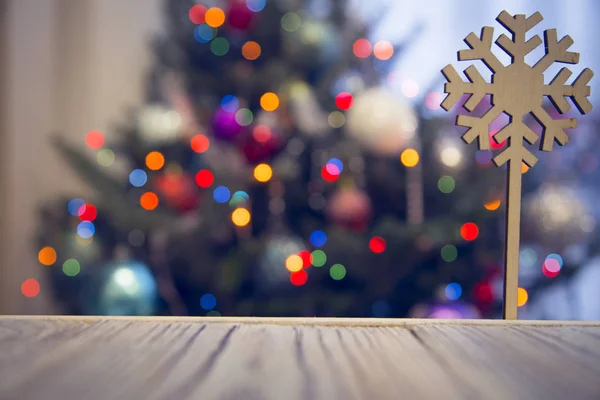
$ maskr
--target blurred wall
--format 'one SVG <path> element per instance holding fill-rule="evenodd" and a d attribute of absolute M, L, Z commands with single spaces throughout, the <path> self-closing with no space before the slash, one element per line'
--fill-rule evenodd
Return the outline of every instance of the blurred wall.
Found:
<path fill-rule="evenodd" d="M 122 117 L 125 107 L 141 103 L 144 75 L 150 60 L 148 49 L 150 34 L 160 30 L 160 0 L 0 0 L 0 29 L 4 30 L 0 36 L 0 117 L 0 236 L 0 313 L 50 313 L 58 311 L 51 301 L 51 293 L 45 284 L 43 272 L 37 262 L 37 250 L 34 239 L 38 221 L 36 210 L 44 200 L 68 193 L 85 194 L 86 188 L 52 150 L 49 143 L 50 134 L 56 132 L 69 140 L 82 143 L 88 130 L 98 129 L 106 132 L 111 123 Z M 20 292 L 20 285 L 27 278 L 39 279 L 41 286 L 40 296 L 28 300 Z"/>

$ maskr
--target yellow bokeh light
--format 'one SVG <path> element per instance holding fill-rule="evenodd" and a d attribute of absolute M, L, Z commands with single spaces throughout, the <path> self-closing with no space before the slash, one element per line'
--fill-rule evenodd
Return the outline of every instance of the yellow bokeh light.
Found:
<path fill-rule="evenodd" d="M 262 182 L 267 182 L 271 179 L 272 175 L 272 168 L 267 164 L 260 164 L 255 167 L 254 172 L 254 176 L 257 181 Z"/>
<path fill-rule="evenodd" d="M 260 104 L 262 108 L 266 111 L 274 111 L 278 108 L 279 104 L 279 100 L 278 96 L 274 93 L 270 92 L 266 92 L 268 93 L 263 94 L 260 99 Z"/>
<path fill-rule="evenodd" d="M 400 158 L 402 163 L 405 167 L 413 167 L 417 165 L 419 161 L 419 155 L 417 151 L 414 149 L 410 148 L 403 151 Z"/>
<path fill-rule="evenodd" d="M 485 209 L 491 211 L 497 210 L 499 207 L 501 203 L 501 200 L 499 199 L 495 200 L 492 200 L 485 203 L 484 204 Z"/>
<path fill-rule="evenodd" d="M 528 299 L 528 292 L 523 288 L 518 287 L 518 296 L 517 303 L 518 307 L 522 307 L 523 306 L 527 303 Z"/>
<path fill-rule="evenodd" d="M 232 218 L 232 222 L 237 226 L 242 227 L 246 226 L 250 223 L 251 217 L 250 213 L 247 209 L 243 208 L 238 208 L 233 211 L 231 218 Z"/>
<path fill-rule="evenodd" d="M 524 163 L 522 163 L 522 167 L 521 170 L 522 174 L 526 173 L 529 169 L 529 166 Z"/>
<path fill-rule="evenodd" d="M 293 254 L 293 255 L 288 256 L 285 262 L 286 268 L 291 272 L 295 272 L 300 271 L 303 267 L 303 261 L 301 257 L 297 255 Z"/>
<path fill-rule="evenodd" d="M 206 11 L 205 16 L 205 23 L 209 26 L 213 28 L 217 28 L 221 26 L 225 21 L 225 13 L 220 8 L 216 7 L 212 7 Z"/>
<path fill-rule="evenodd" d="M 44 247 L 39 251 L 38 255 L 38 259 L 40 263 L 46 266 L 50 266 L 54 264 L 56 262 L 57 256 L 55 249 L 51 247 Z"/>

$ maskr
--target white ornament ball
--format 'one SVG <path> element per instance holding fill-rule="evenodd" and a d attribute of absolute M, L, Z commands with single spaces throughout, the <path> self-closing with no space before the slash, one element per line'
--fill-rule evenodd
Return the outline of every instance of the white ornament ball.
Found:
<path fill-rule="evenodd" d="M 140 111 L 138 118 L 138 128 L 140 136 L 149 143 L 154 144 L 158 144 L 170 141 L 176 139 L 181 133 L 183 126 L 183 120 L 180 114 L 176 111 L 160 105 L 151 105 Z"/>
<path fill-rule="evenodd" d="M 348 112 L 347 120 L 348 132 L 353 137 L 366 149 L 378 154 L 391 155 L 398 154 L 414 136 L 418 125 L 418 117 L 410 104 L 387 90 L 380 88 L 373 88 L 356 95 L 352 106 Z"/>

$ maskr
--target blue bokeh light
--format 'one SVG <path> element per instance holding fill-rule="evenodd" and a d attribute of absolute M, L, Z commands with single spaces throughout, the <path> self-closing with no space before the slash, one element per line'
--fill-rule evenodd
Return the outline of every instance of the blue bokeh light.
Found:
<path fill-rule="evenodd" d="M 312 232 L 310 236 L 310 240 L 311 244 L 315 247 L 320 247 L 324 246 L 327 241 L 327 237 L 326 233 L 320 230 L 316 230 Z"/>
<path fill-rule="evenodd" d="M 93 223 L 88 221 L 84 221 L 80 223 L 79 223 L 77 227 L 77 234 L 81 237 L 85 239 L 91 238 L 94 235 L 95 231 L 95 227 Z"/>
<path fill-rule="evenodd" d="M 70 200 L 67 206 L 68 211 L 71 215 L 75 216 L 79 216 L 79 211 L 81 207 L 85 205 L 85 202 L 81 199 L 77 198 L 73 198 L 75 199 Z"/>
<path fill-rule="evenodd" d="M 266 4 L 266 0 L 246 0 L 246 4 L 248 9 L 254 12 L 258 12 L 264 9 L 264 8 Z"/>
<path fill-rule="evenodd" d="M 214 309 L 216 306 L 217 301 L 215 296 L 209 293 L 203 295 L 200 299 L 200 304 L 203 309 L 208 311 Z"/>
<path fill-rule="evenodd" d="M 146 184 L 147 180 L 147 176 L 146 172 L 140 169 L 136 169 L 131 172 L 129 176 L 129 180 L 132 185 L 136 187 L 141 187 Z"/>
<path fill-rule="evenodd" d="M 462 293 L 462 288 L 460 284 L 453 282 L 449 284 L 448 284 L 445 289 L 445 293 L 446 297 L 450 300 L 457 300 L 461 297 Z"/>
<path fill-rule="evenodd" d="M 196 40 L 200 43 L 207 43 L 214 38 L 215 34 L 215 30 L 206 24 L 201 24 L 194 29 L 194 36 Z"/>
<path fill-rule="evenodd" d="M 563 265 L 563 259 L 559 254 L 551 253 L 553 254 L 549 254 L 546 258 L 546 260 L 551 259 L 552 259 L 556 260 L 559 264 L 562 269 Z"/>
<path fill-rule="evenodd" d="M 225 203 L 229 200 L 230 196 L 230 191 L 227 187 L 223 186 L 218 186 L 220 187 L 215 188 L 213 194 L 214 199 L 219 203 Z"/>
<path fill-rule="evenodd" d="M 239 101 L 236 96 L 231 95 L 227 95 L 222 98 L 221 103 L 221 107 L 224 111 L 232 113 L 237 111 L 239 107 Z"/>
<path fill-rule="evenodd" d="M 336 158 L 332 158 L 326 163 L 335 165 L 338 169 L 339 170 L 338 174 L 342 172 L 343 170 L 343 163 L 340 159 Z"/>

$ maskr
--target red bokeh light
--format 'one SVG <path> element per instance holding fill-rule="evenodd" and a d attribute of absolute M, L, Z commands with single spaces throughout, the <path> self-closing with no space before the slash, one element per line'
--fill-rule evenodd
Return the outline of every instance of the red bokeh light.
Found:
<path fill-rule="evenodd" d="M 488 303 L 492 301 L 493 299 L 493 294 L 492 289 L 490 285 L 486 283 L 480 283 L 475 286 L 474 290 L 474 294 L 476 299 L 481 302 Z"/>
<path fill-rule="evenodd" d="M 29 297 L 35 297 L 39 294 L 40 290 L 40 286 L 37 280 L 31 278 L 24 281 L 21 286 L 21 291 L 24 296 Z"/>
<path fill-rule="evenodd" d="M 81 221 L 87 221 L 91 222 L 95 220 L 97 216 L 97 210 L 95 206 L 91 204 L 85 204 L 79 208 L 78 213 L 78 217 L 79 217 Z"/>
<path fill-rule="evenodd" d="M 197 153 L 202 153 L 209 149 L 210 143 L 209 139 L 204 135 L 200 134 L 199 135 L 195 135 L 191 140 L 190 144 L 192 149 Z"/>
<path fill-rule="evenodd" d="M 494 130 L 490 132 L 489 133 L 490 141 L 490 145 L 492 149 L 498 149 L 503 148 L 506 144 L 506 140 L 503 141 L 499 143 L 494 139 L 494 135 L 500 131 L 498 130 Z"/>
<path fill-rule="evenodd" d="M 341 92 L 336 96 L 335 101 L 337 107 L 342 110 L 347 110 L 351 108 L 353 101 L 353 97 L 351 93 L 347 92 Z"/>
<path fill-rule="evenodd" d="M 386 242 L 382 237 L 376 236 L 370 240 L 369 245 L 370 250 L 375 253 L 382 253 L 386 248 Z"/>
<path fill-rule="evenodd" d="M 341 175 L 337 174 L 332 174 L 327 167 L 328 166 L 324 166 L 322 169 L 321 173 L 324 180 L 328 182 L 332 182 L 336 181 L 339 177 Z"/>
<path fill-rule="evenodd" d="M 208 170 L 200 170 L 196 175 L 196 182 L 199 187 L 203 188 L 207 188 L 211 186 L 214 181 L 214 176 L 212 172 Z"/>
<path fill-rule="evenodd" d="M 205 16 L 207 9 L 207 8 L 202 5 L 196 5 L 192 7 L 191 7 L 189 11 L 189 18 L 192 23 L 197 24 L 201 24 L 205 22 Z"/>
<path fill-rule="evenodd" d="M 302 259 L 303 263 L 303 268 L 307 268 L 311 266 L 312 264 L 312 256 L 311 252 L 307 251 L 308 250 L 303 250 L 298 253 L 298 257 L 299 255 Z"/>
<path fill-rule="evenodd" d="M 460 230 L 461 237 L 466 240 L 469 241 L 475 240 L 477 238 L 479 231 L 478 226 L 474 223 L 470 222 L 466 222 L 468 223 L 463 224 Z"/>
<path fill-rule="evenodd" d="M 300 286 L 304 285 L 307 281 L 308 277 L 308 275 L 304 269 L 291 273 L 290 277 L 290 281 L 292 284 L 296 286 Z"/>
<path fill-rule="evenodd" d="M 548 258 L 550 259 L 546 259 L 542 265 L 542 272 L 545 276 L 549 278 L 553 278 L 559 275 L 561 267 L 559 262 L 557 260 Z"/>
<path fill-rule="evenodd" d="M 370 56 L 372 52 L 372 45 L 367 39 L 363 38 L 356 40 L 353 45 L 353 52 L 356 57 L 361 58 L 366 58 Z"/>
<path fill-rule="evenodd" d="M 94 130 L 89 132 L 86 136 L 86 143 L 89 148 L 94 149 L 98 149 L 102 147 L 104 143 L 104 136 L 101 131 Z"/>
<path fill-rule="evenodd" d="M 253 130 L 253 139 L 260 143 L 267 143 L 271 137 L 272 135 L 271 129 L 268 126 L 264 125 L 257 125 Z"/>

